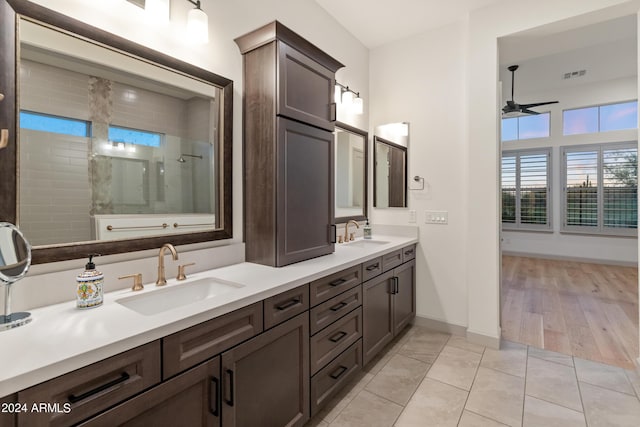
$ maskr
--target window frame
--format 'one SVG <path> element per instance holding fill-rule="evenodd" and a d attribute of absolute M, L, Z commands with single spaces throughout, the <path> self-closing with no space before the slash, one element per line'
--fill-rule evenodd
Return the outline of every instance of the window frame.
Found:
<path fill-rule="evenodd" d="M 501 225 L 502 231 L 522 231 L 553 232 L 553 227 L 552 207 L 553 199 L 553 190 L 551 182 L 552 178 L 552 147 L 540 147 L 542 148 L 518 149 L 512 149 L 502 150 L 500 160 L 500 205 Z M 547 220 L 545 224 L 522 224 L 521 219 L 521 164 L 520 160 L 521 156 L 532 155 L 540 155 L 545 154 L 547 159 L 546 170 L 546 187 L 547 193 L 546 216 Z M 503 207 L 502 194 L 502 158 L 505 156 L 515 156 L 516 160 L 516 171 L 515 218 L 515 223 L 502 222 L 502 211 Z"/>
<path fill-rule="evenodd" d="M 604 226 L 604 179 L 603 152 L 610 150 L 635 148 L 638 153 L 638 141 L 625 141 L 623 142 L 597 143 L 592 144 L 568 145 L 560 147 L 560 155 L 561 159 L 560 170 L 561 191 L 562 195 L 560 215 L 561 219 L 560 232 L 570 234 L 579 234 L 599 236 L 632 237 L 638 236 L 637 222 L 635 228 L 610 227 Z M 583 226 L 567 225 L 567 152 L 597 151 L 597 163 L 596 167 L 597 175 L 597 226 L 593 227 L 589 226 Z"/>
<path fill-rule="evenodd" d="M 547 139 L 551 137 L 551 111 L 544 111 L 534 116 L 541 116 L 548 115 L 548 131 L 546 136 L 541 136 L 526 138 L 520 138 L 520 119 L 523 118 L 531 117 L 531 115 L 520 115 L 512 117 L 502 117 L 500 123 L 500 139 L 501 143 L 511 143 L 517 141 L 523 141 L 538 140 Z M 502 128 L 503 120 L 515 119 L 517 124 L 516 129 L 517 138 L 507 140 L 503 139 Z"/>
<path fill-rule="evenodd" d="M 637 129 L 637 127 L 609 130 L 601 130 L 601 107 L 631 103 L 636 102 L 636 108 L 640 107 L 638 99 L 629 99 L 627 100 L 619 101 L 599 104 L 587 105 L 578 107 L 563 109 L 561 113 L 562 125 L 562 137 L 577 137 L 581 136 L 613 132 L 628 131 Z M 597 111 L 597 131 L 593 132 L 575 133 L 565 133 L 565 112 L 587 109 L 596 107 Z"/>

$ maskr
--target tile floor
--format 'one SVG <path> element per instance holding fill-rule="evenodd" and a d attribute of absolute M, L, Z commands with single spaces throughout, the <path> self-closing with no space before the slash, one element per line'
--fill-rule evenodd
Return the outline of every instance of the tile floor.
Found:
<path fill-rule="evenodd" d="M 410 427 L 458 426 L 465 427 L 489 427 L 512 426 L 535 427 L 609 426 L 613 427 L 640 426 L 640 377 L 636 372 L 516 343 L 505 342 L 500 351 L 469 343 L 463 338 L 412 326 L 392 342 L 363 372 L 308 423 L 306 427 L 383 427 L 387 426 Z"/>

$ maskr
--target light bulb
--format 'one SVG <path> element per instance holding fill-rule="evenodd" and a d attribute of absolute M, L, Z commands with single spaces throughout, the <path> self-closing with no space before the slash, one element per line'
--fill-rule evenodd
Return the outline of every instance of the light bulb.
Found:
<path fill-rule="evenodd" d="M 153 20 L 163 22 L 169 22 L 170 7 L 169 0 L 145 0 L 145 11 L 150 14 Z"/>
<path fill-rule="evenodd" d="M 208 17 L 206 13 L 200 9 L 196 8 L 188 11 L 187 22 L 187 32 L 190 39 L 192 41 L 203 44 L 208 43 L 209 39 L 208 34 Z"/>
<path fill-rule="evenodd" d="M 360 115 L 363 114 L 363 100 L 362 98 L 358 96 L 359 97 L 354 98 L 352 103 L 351 112 L 354 114 Z"/>
<path fill-rule="evenodd" d="M 354 99 L 354 95 L 353 93 L 349 91 L 345 91 L 342 95 L 342 105 L 348 108 L 351 108 Z"/>

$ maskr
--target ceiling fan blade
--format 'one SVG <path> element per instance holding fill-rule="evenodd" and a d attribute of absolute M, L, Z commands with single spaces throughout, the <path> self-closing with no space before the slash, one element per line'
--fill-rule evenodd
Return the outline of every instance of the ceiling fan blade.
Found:
<path fill-rule="evenodd" d="M 538 115 L 542 113 L 540 113 L 526 108 L 522 108 L 520 111 L 525 114 L 534 115 Z"/>
<path fill-rule="evenodd" d="M 560 101 L 552 101 L 548 102 L 543 102 L 527 104 L 520 104 L 520 107 L 524 109 L 532 108 L 540 106 L 558 103 Z"/>

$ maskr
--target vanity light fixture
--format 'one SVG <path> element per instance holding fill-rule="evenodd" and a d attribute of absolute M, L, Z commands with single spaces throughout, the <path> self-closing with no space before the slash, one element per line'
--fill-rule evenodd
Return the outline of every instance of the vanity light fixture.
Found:
<path fill-rule="evenodd" d="M 345 107 L 350 114 L 356 114 L 358 115 L 363 114 L 363 101 L 358 92 L 351 89 L 347 86 L 343 85 L 336 81 L 335 86 L 335 96 L 336 104 Z"/>
<path fill-rule="evenodd" d="M 201 0 L 186 0 L 190 3 L 196 6 L 196 7 L 188 12 L 187 21 L 187 33 L 192 40 L 205 45 L 209 41 L 208 28 L 208 16 L 201 8 Z"/>

